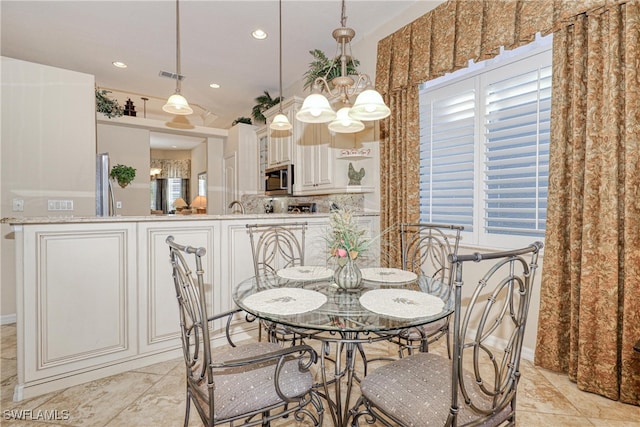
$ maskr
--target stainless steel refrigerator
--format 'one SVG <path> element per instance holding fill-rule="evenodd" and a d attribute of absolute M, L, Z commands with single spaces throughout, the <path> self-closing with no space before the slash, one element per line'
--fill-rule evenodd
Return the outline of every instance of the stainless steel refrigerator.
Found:
<path fill-rule="evenodd" d="M 96 216 L 110 216 L 115 214 L 115 205 L 111 182 L 109 178 L 110 166 L 108 153 L 101 153 L 96 155 Z"/>

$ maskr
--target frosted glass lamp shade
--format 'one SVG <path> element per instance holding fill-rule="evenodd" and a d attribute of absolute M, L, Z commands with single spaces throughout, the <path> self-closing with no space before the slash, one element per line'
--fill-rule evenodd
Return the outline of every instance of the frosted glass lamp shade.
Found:
<path fill-rule="evenodd" d="M 162 107 L 163 111 L 171 114 L 182 115 L 188 115 L 193 113 L 192 109 L 189 105 L 186 99 L 179 93 L 175 93 L 169 97 L 166 104 Z"/>
<path fill-rule="evenodd" d="M 270 129 L 275 130 L 289 130 L 293 127 L 292 126 L 287 117 L 287 116 L 282 113 L 278 113 L 274 118 L 271 124 L 270 125 Z"/>
<path fill-rule="evenodd" d="M 313 93 L 306 97 L 300 110 L 296 115 L 296 119 L 302 122 L 309 123 L 326 123 L 336 119 L 336 113 L 331 107 L 326 97 L 318 93 Z"/>
<path fill-rule="evenodd" d="M 350 107 L 344 107 L 338 110 L 336 119 L 328 125 L 328 129 L 333 132 L 342 133 L 353 133 L 358 132 L 364 129 L 364 125 L 361 121 L 356 119 L 352 119 L 349 115 Z"/>
<path fill-rule="evenodd" d="M 349 113 L 351 118 L 366 121 L 379 120 L 388 117 L 390 114 L 390 109 L 384 102 L 381 95 L 372 88 L 369 88 L 358 95 L 354 104 Z"/>

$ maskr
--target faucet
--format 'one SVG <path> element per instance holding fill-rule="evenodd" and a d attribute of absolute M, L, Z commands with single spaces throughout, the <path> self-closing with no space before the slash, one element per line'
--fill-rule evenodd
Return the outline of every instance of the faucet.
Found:
<path fill-rule="evenodd" d="M 229 209 L 233 208 L 234 205 L 238 205 L 240 208 L 241 214 L 243 214 L 245 213 L 245 209 L 244 205 L 239 201 L 235 200 L 231 202 L 228 207 Z"/>

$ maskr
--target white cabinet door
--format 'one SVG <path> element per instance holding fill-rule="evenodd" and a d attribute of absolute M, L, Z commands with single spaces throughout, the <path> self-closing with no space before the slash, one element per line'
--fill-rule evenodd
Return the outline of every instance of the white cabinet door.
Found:
<path fill-rule="evenodd" d="M 172 348 L 180 348 L 179 312 L 166 238 L 171 234 L 178 243 L 195 247 L 206 247 L 206 253 L 203 259 L 203 267 L 207 289 L 207 304 L 210 316 L 219 306 L 220 284 L 216 262 L 217 249 L 214 245 L 219 241 L 218 221 L 182 221 L 178 224 L 164 221 L 162 222 L 143 222 L 139 224 L 138 241 L 143 242 L 138 251 L 138 282 L 139 286 L 138 295 L 139 307 L 137 315 L 139 322 L 139 352 L 144 353 Z M 192 257 L 187 260 L 195 272 L 195 263 Z"/>
<path fill-rule="evenodd" d="M 334 154 L 332 148 L 332 138 L 325 124 L 307 124 L 304 129 L 300 143 L 301 151 L 299 170 L 301 179 L 300 190 L 303 192 L 315 192 L 319 190 L 327 190 L 333 188 L 333 174 Z"/>

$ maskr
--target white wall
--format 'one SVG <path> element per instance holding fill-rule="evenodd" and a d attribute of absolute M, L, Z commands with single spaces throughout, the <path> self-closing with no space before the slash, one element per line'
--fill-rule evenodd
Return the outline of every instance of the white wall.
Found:
<path fill-rule="evenodd" d="M 0 217 L 75 216 L 95 215 L 95 165 L 96 145 L 94 76 L 2 57 L 2 84 L 1 153 L 2 159 Z M 0 281 L 0 318 L 3 322 L 10 321 L 15 312 L 15 263 L 13 235 L 9 225 L 1 224 L 2 251 Z M 73 211 L 48 211 L 48 200 L 73 200 Z M 12 209 L 12 199 L 24 200 L 24 211 L 15 213 Z"/>

